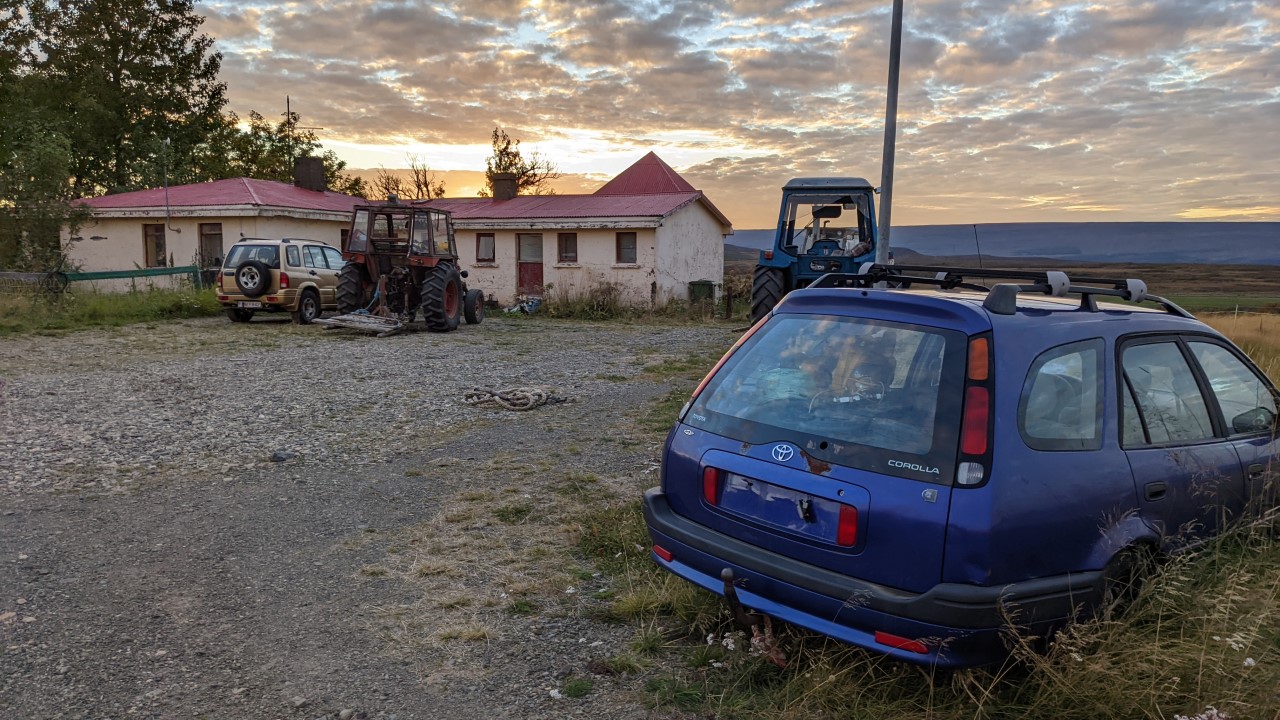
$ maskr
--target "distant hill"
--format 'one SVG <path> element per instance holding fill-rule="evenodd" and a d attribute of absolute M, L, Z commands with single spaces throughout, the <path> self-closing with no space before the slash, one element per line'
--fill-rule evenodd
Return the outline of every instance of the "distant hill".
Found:
<path fill-rule="evenodd" d="M 1172 222 L 1118 223 L 1027 223 L 906 226 L 892 227 L 891 242 L 895 256 L 901 261 L 905 252 L 926 257 L 971 258 L 1040 258 L 1071 262 L 1107 263 L 1280 265 L 1280 223 Z M 730 259 L 729 245 L 756 251 L 772 246 L 774 229 L 737 230 L 726 239 L 726 261 Z M 739 259 L 740 253 L 733 252 L 732 259 Z"/>

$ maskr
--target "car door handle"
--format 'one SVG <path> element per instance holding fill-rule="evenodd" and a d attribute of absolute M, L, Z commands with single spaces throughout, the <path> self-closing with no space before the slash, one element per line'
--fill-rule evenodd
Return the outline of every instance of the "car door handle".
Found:
<path fill-rule="evenodd" d="M 317 276 L 317 272 L 314 270 L 312 270 L 308 273 L 312 276 Z"/>
<path fill-rule="evenodd" d="M 1263 479 L 1265 475 L 1265 466 L 1261 464 L 1253 464 L 1248 467 L 1246 473 L 1246 477 L 1248 481 L 1255 481 Z"/>
<path fill-rule="evenodd" d="M 1144 491 L 1146 500 L 1151 501 L 1157 501 L 1161 499 L 1166 495 L 1167 489 L 1166 483 L 1162 482 L 1153 482 L 1145 485 Z"/>

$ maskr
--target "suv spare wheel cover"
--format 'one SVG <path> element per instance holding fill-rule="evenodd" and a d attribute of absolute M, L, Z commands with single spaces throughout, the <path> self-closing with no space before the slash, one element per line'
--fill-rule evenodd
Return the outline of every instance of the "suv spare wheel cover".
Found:
<path fill-rule="evenodd" d="M 236 284 L 243 294 L 249 297 L 257 297 L 265 294 L 271 283 L 271 277 L 270 270 L 266 264 L 256 260 L 246 260 L 237 267 L 235 273 Z"/>

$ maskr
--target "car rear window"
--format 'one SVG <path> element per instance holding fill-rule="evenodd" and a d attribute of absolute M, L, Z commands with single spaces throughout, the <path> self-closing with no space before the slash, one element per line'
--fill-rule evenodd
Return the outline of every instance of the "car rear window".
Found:
<path fill-rule="evenodd" d="M 263 245 L 237 244 L 229 251 L 224 267 L 234 268 L 246 261 L 253 260 L 264 263 L 268 268 L 279 269 L 279 251 L 277 245 Z"/>
<path fill-rule="evenodd" d="M 753 445 L 790 439 L 816 459 L 878 472 L 950 484 L 953 474 L 966 342 L 963 333 L 914 325 L 826 315 L 777 315 L 745 343 L 714 376 L 683 417 L 688 424 Z"/>

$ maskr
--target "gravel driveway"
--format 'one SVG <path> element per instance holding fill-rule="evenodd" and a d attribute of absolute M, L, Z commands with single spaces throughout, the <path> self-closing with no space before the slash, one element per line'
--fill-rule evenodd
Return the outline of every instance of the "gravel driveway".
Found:
<path fill-rule="evenodd" d="M 571 549 L 576 518 L 591 504 L 624 501 L 653 479 L 657 450 L 652 435 L 635 431 L 633 417 L 668 386 L 645 366 L 720 353 L 736 336 L 727 326 L 598 324 L 491 318 L 482 325 L 443 335 L 417 332 L 381 339 L 272 322 L 237 325 L 213 319 L 43 337 L 8 338 L 0 348 L 0 718 L 197 718 L 650 717 L 639 676 L 592 673 L 627 644 L 637 628 L 595 619 L 609 584 Z M 460 398 L 473 387 L 541 386 L 567 401 L 523 413 L 464 405 Z M 573 677 L 590 679 L 590 691 L 579 699 L 562 692 Z"/>

